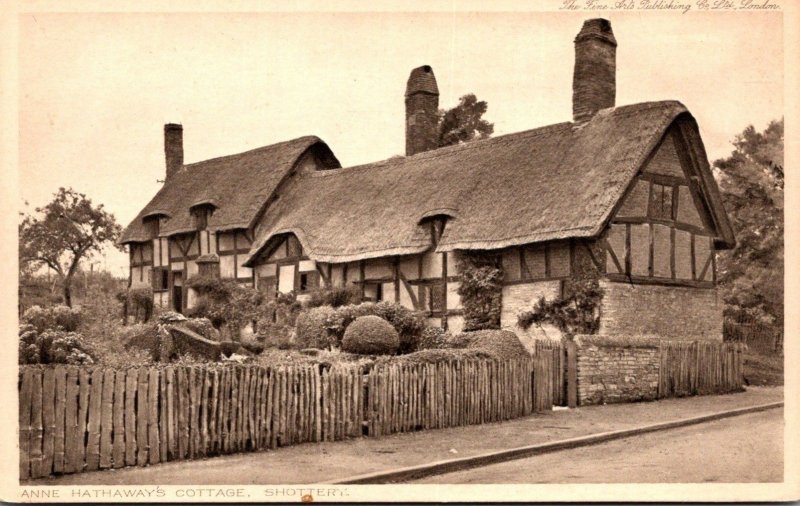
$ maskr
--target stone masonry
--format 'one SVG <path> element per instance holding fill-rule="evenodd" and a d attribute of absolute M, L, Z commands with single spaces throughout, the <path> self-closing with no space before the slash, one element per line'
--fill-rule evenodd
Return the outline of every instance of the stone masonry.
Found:
<path fill-rule="evenodd" d="M 657 399 L 660 368 L 660 353 L 657 345 L 640 345 L 610 341 L 601 343 L 596 335 L 590 342 L 583 341 L 580 337 L 576 338 L 577 350 L 577 385 L 579 405 L 584 405 L 652 400 Z"/>
<path fill-rule="evenodd" d="M 602 280 L 601 287 L 605 290 L 601 307 L 600 335 L 626 335 L 655 336 L 666 339 L 691 340 L 722 340 L 722 302 L 715 288 L 702 288 L 621 283 Z"/>

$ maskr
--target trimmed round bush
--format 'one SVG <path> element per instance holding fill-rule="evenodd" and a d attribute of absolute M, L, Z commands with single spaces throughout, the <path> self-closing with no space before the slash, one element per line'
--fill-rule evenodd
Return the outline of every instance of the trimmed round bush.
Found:
<path fill-rule="evenodd" d="M 454 337 L 455 344 L 465 344 L 465 346 L 453 346 L 469 349 L 484 351 L 498 358 L 505 358 L 507 359 L 531 356 L 514 332 L 506 330 L 480 330 L 482 331 L 466 332 Z"/>
<path fill-rule="evenodd" d="M 398 333 L 388 321 L 376 316 L 369 315 L 356 318 L 345 330 L 342 346 L 342 351 L 358 354 L 369 355 L 392 354 L 396 353 L 400 345 L 400 341 Z"/>

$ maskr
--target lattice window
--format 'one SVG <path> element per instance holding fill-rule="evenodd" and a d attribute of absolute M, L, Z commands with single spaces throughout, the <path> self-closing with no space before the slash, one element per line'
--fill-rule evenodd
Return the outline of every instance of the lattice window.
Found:
<path fill-rule="evenodd" d="M 673 219 L 673 187 L 654 183 L 652 186 L 649 210 L 649 214 L 651 218 L 669 220 Z"/>

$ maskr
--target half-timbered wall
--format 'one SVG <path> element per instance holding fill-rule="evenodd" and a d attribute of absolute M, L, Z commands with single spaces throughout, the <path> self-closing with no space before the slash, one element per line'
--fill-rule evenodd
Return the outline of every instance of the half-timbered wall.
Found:
<path fill-rule="evenodd" d="M 700 191 L 693 179 L 686 175 L 692 173 L 688 162 L 683 161 L 678 147 L 672 135 L 668 135 L 628 192 L 612 221 L 604 240 L 608 278 L 615 281 L 654 283 L 706 287 L 713 287 L 716 279 L 713 223 Z"/>
<path fill-rule="evenodd" d="M 189 278 L 198 275 L 199 270 L 196 261 L 199 256 L 216 253 L 220 259 L 220 277 L 230 279 L 236 279 L 239 283 L 253 285 L 253 269 L 243 266 L 249 252 L 252 241 L 248 231 L 242 230 L 215 232 L 203 229 L 193 232 L 178 234 L 168 237 L 155 237 L 151 242 L 129 243 L 130 267 L 130 278 L 129 285 L 132 287 L 151 286 L 154 293 L 154 304 L 164 308 L 182 311 L 193 306 L 197 295 L 185 285 Z M 181 287 L 181 308 L 176 307 L 174 289 L 177 286 Z"/>
<path fill-rule="evenodd" d="M 722 314 L 721 301 L 716 290 L 715 230 L 711 214 L 694 177 L 695 172 L 676 135 L 671 132 L 664 140 L 626 195 L 600 242 L 605 251 L 604 262 L 607 280 L 602 283 L 604 293 L 600 314 L 600 334 L 654 336 L 672 339 L 722 339 Z"/>
<path fill-rule="evenodd" d="M 510 248 L 502 251 L 502 263 L 504 274 L 504 284 L 502 292 L 501 327 L 516 332 L 521 338 L 536 339 L 550 338 L 557 339 L 561 337 L 561 332 L 552 325 L 533 326 L 527 331 L 522 331 L 517 325 L 517 318 L 521 312 L 530 310 L 541 297 L 551 300 L 561 297 L 563 281 L 569 278 L 572 272 L 571 266 L 574 246 L 569 241 L 561 241 Z"/>
<path fill-rule="evenodd" d="M 316 262 L 306 256 L 299 241 L 292 235 L 277 244 L 255 268 L 257 288 L 267 294 L 295 292 L 301 301 L 307 298 L 309 292 L 319 287 L 330 286 L 357 286 L 363 301 L 383 301 L 396 302 L 406 307 L 421 311 L 436 325 L 448 325 L 451 320 L 458 331 L 461 327 L 461 304 L 457 293 L 458 283 L 454 267 L 456 254 L 430 251 L 419 255 L 395 256 L 336 264 Z"/>

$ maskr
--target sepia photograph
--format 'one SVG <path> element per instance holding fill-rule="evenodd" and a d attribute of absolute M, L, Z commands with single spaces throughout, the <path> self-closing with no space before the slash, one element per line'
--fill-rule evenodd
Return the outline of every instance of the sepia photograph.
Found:
<path fill-rule="evenodd" d="M 2 321 L 9 348 L 3 394 L 8 406 L 3 499 L 24 502 L 242 502 L 642 500 L 800 500 L 791 402 L 797 391 L 783 365 L 792 349 L 791 272 L 783 267 L 790 215 L 784 208 L 784 122 L 796 100 L 786 95 L 797 33 L 788 2 L 741 0 L 500 2 L 496 7 L 469 1 L 398 5 L 243 2 L 231 7 L 114 3 L 18 2 L 3 12 L 3 59 L 14 67 L 2 80 L 4 203 L 4 253 L 18 262 L 7 267 Z"/>

